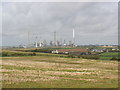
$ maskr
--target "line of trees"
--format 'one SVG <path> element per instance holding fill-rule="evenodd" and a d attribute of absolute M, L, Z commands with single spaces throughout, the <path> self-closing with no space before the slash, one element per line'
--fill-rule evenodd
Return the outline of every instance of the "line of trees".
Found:
<path fill-rule="evenodd" d="M 31 53 L 21 53 L 17 52 L 19 53 L 7 52 L 2 52 L 1 56 L 36 56 L 36 53 L 35 52 Z"/>

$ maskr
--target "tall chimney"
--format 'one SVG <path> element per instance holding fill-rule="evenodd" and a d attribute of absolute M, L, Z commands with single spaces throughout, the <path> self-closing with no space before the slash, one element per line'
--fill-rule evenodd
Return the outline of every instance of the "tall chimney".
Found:
<path fill-rule="evenodd" d="M 75 31 L 73 27 L 73 45 L 75 45 Z"/>

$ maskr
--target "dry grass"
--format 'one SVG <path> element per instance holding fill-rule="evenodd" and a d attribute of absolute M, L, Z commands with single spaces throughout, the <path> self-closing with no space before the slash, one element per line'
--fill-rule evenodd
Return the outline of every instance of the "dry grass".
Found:
<path fill-rule="evenodd" d="M 45 88 L 49 87 L 64 88 L 69 86 L 77 88 L 84 87 L 106 87 L 117 87 L 118 81 L 117 83 L 118 75 L 118 62 L 116 61 L 111 61 L 93 60 L 89 60 L 74 58 L 63 58 L 55 57 L 39 56 L 35 56 L 33 57 L 5 57 L 3 58 L 2 69 L 3 79 L 2 77 L 3 83 L 3 87 L 26 87 L 31 88 L 36 87 Z M 36 83 L 35 85 L 32 83 Z M 94 86 L 93 85 L 94 82 Z"/>

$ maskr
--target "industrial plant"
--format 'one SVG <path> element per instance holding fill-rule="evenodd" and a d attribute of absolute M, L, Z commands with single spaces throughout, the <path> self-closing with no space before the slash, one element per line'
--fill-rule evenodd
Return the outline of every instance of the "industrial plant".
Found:
<path fill-rule="evenodd" d="M 56 46 L 63 47 L 70 47 L 68 46 L 73 47 L 77 46 L 75 43 L 75 29 L 73 28 L 72 32 L 73 36 L 72 34 L 72 40 L 67 41 L 65 40 L 62 41 L 61 39 L 61 41 L 57 40 L 57 32 L 55 31 L 53 32 L 54 34 L 53 38 L 55 39 L 47 42 L 44 38 L 43 40 L 39 40 L 37 36 L 35 37 L 35 41 L 34 42 L 30 42 L 30 32 L 28 32 L 28 41 L 27 45 L 19 45 L 19 47 L 29 48 L 33 48 L 46 47 L 58 47 Z"/>

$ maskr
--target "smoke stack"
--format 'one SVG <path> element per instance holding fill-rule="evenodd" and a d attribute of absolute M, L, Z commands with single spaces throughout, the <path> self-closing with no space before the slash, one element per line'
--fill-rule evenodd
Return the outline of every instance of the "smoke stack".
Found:
<path fill-rule="evenodd" d="M 75 45 L 75 31 L 73 27 L 73 45 Z"/>

